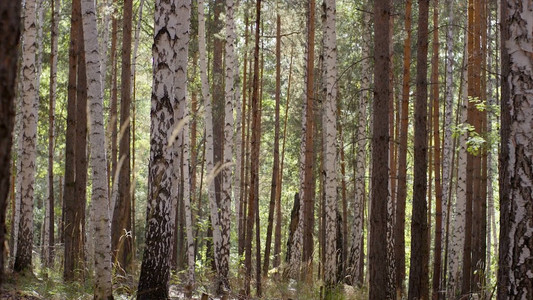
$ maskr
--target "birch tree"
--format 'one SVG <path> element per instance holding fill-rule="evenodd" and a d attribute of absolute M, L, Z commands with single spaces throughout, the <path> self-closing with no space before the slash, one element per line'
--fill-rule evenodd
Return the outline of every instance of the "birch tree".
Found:
<path fill-rule="evenodd" d="M 204 103 L 205 137 L 206 135 L 205 148 L 205 152 L 206 168 L 208 176 L 207 180 L 208 188 L 208 195 L 210 211 L 211 224 L 213 231 L 213 237 L 215 266 L 218 274 L 220 274 L 220 255 L 221 236 L 218 209 L 215 193 L 215 182 L 214 176 L 215 172 L 213 142 L 213 126 L 212 111 L 211 96 L 207 76 L 207 61 L 205 33 L 204 0 L 198 0 L 198 31 L 199 53 L 200 74 L 202 89 L 202 96 Z"/>
<path fill-rule="evenodd" d="M 364 254 L 363 243 L 364 207 L 366 202 L 365 187 L 367 140 L 367 109 L 369 96 L 371 65 L 370 57 L 368 57 L 362 61 L 361 95 L 359 99 L 358 114 L 357 141 L 357 154 L 355 160 L 355 167 L 357 176 L 355 182 L 354 212 L 355 212 L 353 229 L 352 234 L 352 244 L 350 252 L 348 284 L 357 285 L 363 284 L 363 260 Z M 370 49 L 369 44 L 372 38 L 370 30 L 365 30 L 363 34 L 362 53 L 369 53 Z M 363 11 L 363 24 L 370 24 L 371 20 L 371 15 Z"/>
<path fill-rule="evenodd" d="M 39 103 L 37 85 L 37 63 L 36 59 L 37 45 L 37 34 L 36 11 L 39 0 L 26 0 L 25 7 L 24 29 L 22 38 L 23 42 L 23 48 L 21 68 L 22 68 L 22 90 L 21 94 L 22 106 L 22 124 L 19 145 L 21 157 L 19 158 L 20 162 L 20 171 L 17 175 L 17 194 L 21 195 L 19 231 L 17 243 L 17 250 L 15 258 L 14 269 L 17 272 L 26 271 L 32 267 L 33 219 L 34 187 L 35 183 L 37 129 L 38 111 Z"/>
<path fill-rule="evenodd" d="M 175 156 L 174 163 L 175 169 L 174 174 L 183 174 L 183 196 L 185 215 L 187 242 L 188 282 L 188 291 L 190 292 L 194 283 L 194 241 L 192 229 L 192 222 L 190 180 L 189 135 L 189 111 L 187 101 L 187 70 L 190 22 L 191 1 L 182 1 L 177 8 L 177 16 L 179 21 L 177 24 L 177 40 L 174 47 L 177 57 L 175 67 L 175 92 L 176 98 L 174 102 L 174 114 L 176 130 L 182 130 L 177 132 L 179 143 L 175 143 L 173 147 Z M 174 182 L 174 188 L 175 198 L 177 201 L 177 194 L 178 182 Z M 177 158 L 181 155 L 181 159 Z M 178 172 L 181 168 L 182 172 Z"/>
<path fill-rule="evenodd" d="M 451 182 L 453 178 L 452 167 L 452 127 L 453 105 L 453 94 L 454 92 L 453 79 L 454 54 L 453 49 L 454 45 L 453 34 L 454 14 L 453 10 L 454 6 L 454 0 L 446 0 L 447 17 L 446 40 L 446 71 L 445 75 L 446 85 L 445 96 L 444 129 L 442 165 L 442 204 L 445 209 L 446 213 L 443 214 L 443 225 L 445 228 L 443 231 L 443 236 L 449 237 L 445 240 L 449 240 L 450 234 L 450 228 L 449 224 L 452 224 L 450 218 L 447 208 L 451 206 Z M 449 249 L 448 245 L 444 246 Z M 447 287 L 444 287 L 448 291 Z"/>
<path fill-rule="evenodd" d="M 90 164 L 92 171 L 92 186 L 91 201 L 94 207 L 95 227 L 95 278 L 94 299 L 113 299 L 112 293 L 111 266 L 111 228 L 109 212 L 108 191 L 106 153 L 105 146 L 105 135 L 103 115 L 103 103 L 102 82 L 100 64 L 101 63 L 98 46 L 98 34 L 96 22 L 96 13 L 94 1 L 90 0 L 82 0 L 82 17 L 83 25 L 88 88 L 87 92 L 90 120 L 89 140 L 90 144 Z"/>
<path fill-rule="evenodd" d="M 459 137 L 459 148 L 457 153 L 458 157 L 457 164 L 458 168 L 457 175 L 457 188 L 456 201 L 453 207 L 453 212 L 449 219 L 453 218 L 453 220 L 449 235 L 451 235 L 448 256 L 448 277 L 446 295 L 449 297 L 455 297 L 460 290 L 461 274 L 460 267 L 463 257 L 463 247 L 465 239 L 466 207 L 466 171 L 467 149 L 466 140 L 467 142 L 466 132 L 462 131 Z M 461 100 L 461 122 L 467 122 L 467 108 L 466 103 L 467 99 L 466 94 L 463 94 Z M 467 70 L 463 69 L 463 75 Z M 462 92 L 465 93 L 465 87 Z"/>
<path fill-rule="evenodd" d="M 336 62 L 337 58 L 336 37 L 336 0 L 325 0 L 326 11 L 325 32 L 324 38 L 325 66 L 325 71 L 326 101 L 324 107 L 323 122 L 324 130 L 324 175 L 325 205 L 326 215 L 325 224 L 326 228 L 324 277 L 327 286 L 331 287 L 336 284 L 337 258 L 337 248 L 336 250 L 337 239 L 336 235 L 337 231 L 337 163 L 336 159 L 337 149 L 336 141 L 337 131 L 336 124 L 337 98 L 337 77 Z"/>
<path fill-rule="evenodd" d="M 223 161 L 224 163 L 222 171 L 222 189 L 220 213 L 220 227 L 221 237 L 220 260 L 220 277 L 222 289 L 229 290 L 229 282 L 228 278 L 229 270 L 230 238 L 230 234 L 232 191 L 233 149 L 233 138 L 234 132 L 233 107 L 235 99 L 235 77 L 234 70 L 236 66 L 235 61 L 235 31 L 234 12 L 235 8 L 233 0 L 226 0 L 226 32 L 225 55 L 225 102 L 224 107 L 225 111 L 224 118 L 224 154 Z"/>
<path fill-rule="evenodd" d="M 500 256 L 499 264 L 501 271 L 508 273 L 499 275 L 499 280 L 508 279 L 499 284 L 498 299 L 528 299 L 533 293 L 533 281 L 531 274 L 533 267 L 533 261 L 531 255 L 533 244 L 531 225 L 533 221 L 531 188 L 533 184 L 533 177 L 531 173 L 531 166 L 533 162 L 533 134 L 531 129 L 533 125 L 533 113 L 531 105 L 533 98 L 532 88 L 533 84 L 533 74 L 531 52 L 531 45 L 533 41 L 531 34 L 531 29 L 533 25 L 533 13 L 523 1 L 507 0 L 503 4 L 507 4 L 506 12 L 503 16 L 504 27 L 503 31 L 507 31 L 503 37 L 505 42 L 506 53 L 510 58 L 506 76 L 508 92 L 508 98 L 502 98 L 502 122 L 509 122 L 503 127 L 511 130 L 502 140 L 501 147 L 506 149 L 504 153 L 507 164 L 506 169 L 500 169 L 500 174 L 510 182 L 510 186 L 501 194 L 502 208 L 501 220 L 507 219 L 507 226 L 502 227 L 500 241 L 508 241 L 507 245 L 500 249 L 506 252 Z"/>
<path fill-rule="evenodd" d="M 9 192 L 10 180 L 10 170 L 11 154 L 15 114 L 15 93 L 17 70 L 17 62 L 21 29 L 20 20 L 21 2 L 2 1 L 0 4 L 0 13 L 3 17 L 0 20 L 0 38 L 2 42 L 0 45 L 0 56 L 5 58 L 0 61 L 0 167 L 0 245 L 4 245 L 5 239 L 5 215 Z M 4 276 L 4 267 L 5 255 L 4 251 L 0 251 L 0 284 L 2 284 Z"/>
<path fill-rule="evenodd" d="M 168 299 L 168 282 L 170 274 L 170 259 L 171 241 L 174 229 L 170 219 L 171 211 L 173 153 L 169 144 L 174 126 L 174 111 L 173 106 L 175 95 L 174 83 L 175 63 L 175 52 L 173 48 L 177 38 L 177 23 L 178 19 L 174 7 L 177 2 L 157 0 L 155 4 L 155 14 L 153 54 L 153 82 L 151 104 L 151 134 L 149 176 L 149 188 L 147 206 L 146 246 L 142 263 L 137 295 L 137 299 Z"/>

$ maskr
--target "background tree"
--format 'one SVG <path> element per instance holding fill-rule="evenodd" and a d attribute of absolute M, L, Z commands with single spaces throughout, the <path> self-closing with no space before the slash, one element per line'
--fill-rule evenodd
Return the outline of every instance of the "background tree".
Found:
<path fill-rule="evenodd" d="M 114 205 L 111 227 L 112 237 L 112 249 L 114 257 L 114 261 L 117 265 L 119 269 L 130 270 L 132 254 L 131 219 L 131 183 L 130 179 L 131 171 L 130 139 L 131 122 L 130 118 L 131 102 L 131 75 L 132 71 L 131 60 L 132 30 L 132 20 L 133 0 L 124 1 L 123 15 L 122 46 L 121 93 L 120 112 L 119 160 L 123 160 L 119 171 L 118 182 L 118 196 Z"/>
<path fill-rule="evenodd" d="M 337 248 L 337 228 L 337 152 L 337 144 L 336 140 L 337 134 L 336 121 L 337 101 L 337 72 L 336 65 L 337 61 L 336 36 L 336 0 L 325 1 L 326 14 L 324 43 L 325 61 L 325 71 L 326 101 L 324 107 L 323 121 L 324 131 L 324 166 L 325 180 L 324 184 L 325 196 L 325 225 L 326 229 L 324 277 L 327 287 L 333 287 L 337 282 L 337 263 L 337 251 L 342 250 Z M 326 290 L 326 294 L 333 292 Z"/>
<path fill-rule="evenodd" d="M 419 0 L 419 12 L 417 46 L 417 66 L 415 114 L 414 119 L 415 124 L 414 157 L 413 211 L 412 213 L 411 234 L 412 238 L 411 247 L 411 261 L 416 263 L 411 263 L 409 277 L 409 289 L 408 298 L 413 299 L 426 298 L 429 293 L 429 252 L 426 195 L 427 197 L 427 150 L 428 146 L 427 137 L 427 78 L 428 28 L 429 0 Z"/>
<path fill-rule="evenodd" d="M 15 95 L 15 80 L 17 72 L 17 67 L 18 47 L 20 35 L 20 19 L 21 3 L 17 1 L 13 2 L 4 1 L 0 5 L 0 15 L 4 16 L 0 20 L 0 37 L 3 41 L 0 47 L 0 56 L 5 58 L 0 63 L 0 122 L 0 210 L 0 245 L 4 245 L 5 239 L 5 228 L 6 208 L 8 201 L 10 178 L 10 159 L 13 139 L 12 134 L 14 126 L 15 107 L 14 103 Z M 4 251 L 0 251 L 0 285 L 4 280 L 4 264 L 5 260 Z"/>
<path fill-rule="evenodd" d="M 370 213 L 369 276 L 370 285 L 369 294 L 369 299 L 392 299 L 395 292 L 387 290 L 387 280 L 389 269 L 389 264 L 387 260 L 387 210 L 389 183 L 389 161 L 388 157 L 389 139 L 389 124 L 388 120 L 390 95 L 392 88 L 390 80 L 391 65 L 390 60 L 390 34 L 391 2 L 387 0 L 379 0 L 374 2 L 374 58 L 375 62 L 374 71 L 374 91 L 372 135 L 372 165 Z"/>

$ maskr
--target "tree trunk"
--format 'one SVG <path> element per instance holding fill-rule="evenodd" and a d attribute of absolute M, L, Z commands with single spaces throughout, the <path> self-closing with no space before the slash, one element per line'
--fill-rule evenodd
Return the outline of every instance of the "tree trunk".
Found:
<path fill-rule="evenodd" d="M 175 129 L 179 142 L 174 144 L 173 149 L 175 157 L 174 160 L 174 172 L 181 173 L 181 193 L 182 203 L 180 215 L 185 219 L 185 229 L 187 237 L 187 247 L 188 279 L 186 292 L 190 294 L 194 280 L 194 243 L 192 231 L 192 221 L 190 179 L 189 132 L 189 112 L 187 100 L 187 68 L 188 58 L 190 21 L 191 11 L 191 1 L 183 1 L 177 8 L 177 16 L 180 21 L 177 26 L 177 41 L 174 47 L 177 59 L 175 66 L 175 77 L 174 86 L 175 92 L 174 109 Z M 174 182 L 174 193 L 177 189 L 180 182 Z M 177 253 L 182 258 L 184 253 Z M 182 236 L 181 240 L 184 240 Z"/>
<path fill-rule="evenodd" d="M 17 62 L 19 51 L 19 41 L 21 30 L 20 25 L 20 18 L 21 2 L 17 1 L 13 3 L 4 0 L 0 5 L 0 14 L 3 18 L 0 22 L 0 37 L 3 41 L 0 47 L 0 56 L 4 58 L 0 62 L 0 104 L 0 209 L 0 245 L 4 245 L 6 229 L 5 224 L 7 203 L 10 190 L 11 150 L 12 150 L 15 113 L 15 94 L 17 71 Z M 2 284 L 4 277 L 4 270 L 5 252 L 0 250 L 0 284 Z"/>
<path fill-rule="evenodd" d="M 79 279 L 84 274 L 78 271 L 85 269 L 81 266 L 84 260 L 82 242 L 82 217 L 81 202 L 85 205 L 86 179 L 86 162 L 85 147 L 86 134 L 81 139 L 82 132 L 86 132 L 86 127 L 82 123 L 84 118 L 86 124 L 86 112 L 77 101 L 87 102 L 79 98 L 86 98 L 86 91 L 80 92 L 79 89 L 86 88 L 86 79 L 82 78 L 86 76 L 81 69 L 85 62 L 80 60 L 83 50 L 83 42 L 81 12 L 81 1 L 77 0 L 72 3 L 69 57 L 69 81 L 67 115 L 67 127 L 65 152 L 65 186 L 63 202 L 64 225 L 64 241 L 65 253 L 63 277 L 67 281 Z M 77 193 L 82 192 L 80 196 L 82 200 L 78 202 Z M 85 167 L 85 172 L 77 171 Z M 77 128 L 85 127 L 85 131 Z M 78 156 L 85 156 L 80 160 Z M 78 120 L 79 116 L 82 120 Z"/>
<path fill-rule="evenodd" d="M 511 183 L 501 194 L 502 204 L 501 222 L 506 225 L 501 227 L 500 241 L 508 242 L 507 246 L 502 245 L 499 263 L 500 269 L 499 279 L 508 279 L 499 283 L 498 299 L 527 299 L 533 292 L 533 282 L 530 274 L 533 267 L 529 254 L 533 248 L 533 243 L 528 229 L 533 221 L 533 214 L 531 210 L 531 187 L 533 179 L 531 173 L 531 166 L 533 159 L 533 139 L 531 133 L 532 119 L 531 102 L 533 98 L 530 88 L 533 82 L 530 70 L 530 63 L 529 50 L 523 46 L 532 44 L 532 39 L 527 33 L 532 25 L 533 13 L 519 1 L 509 0 L 502 3 L 507 5 L 506 10 L 502 15 L 503 26 L 502 33 L 502 41 L 507 45 L 507 51 L 502 53 L 504 72 L 508 85 L 502 95 L 502 135 L 504 129 L 509 129 L 508 134 L 503 135 L 501 144 L 503 159 L 508 162 L 500 169 L 501 183 Z"/>
<path fill-rule="evenodd" d="M 274 254 L 273 267 L 276 268 L 280 266 L 281 260 L 281 240 L 282 223 L 281 200 L 281 188 L 283 179 L 283 175 L 285 154 L 286 139 L 287 135 L 288 112 L 290 100 L 291 84 L 292 77 L 293 59 L 293 49 L 291 46 L 291 53 L 289 67 L 289 71 L 287 87 L 287 97 L 285 107 L 285 114 L 283 140 L 281 154 L 281 160 L 278 177 L 279 177 L 277 188 L 276 202 L 276 221 L 274 247 Z"/>
<path fill-rule="evenodd" d="M 255 35 L 254 52 L 253 94 L 251 101 L 252 120 L 251 127 L 252 132 L 251 141 L 250 172 L 250 183 L 248 203 L 248 211 L 246 228 L 245 251 L 245 269 L 244 288 L 245 296 L 250 296 L 250 286 L 252 270 L 252 248 L 253 230 L 256 210 L 255 206 L 258 205 L 258 195 L 258 182 L 260 139 L 259 133 L 260 119 L 260 108 L 259 87 L 260 83 L 259 72 L 259 45 L 260 35 L 261 13 L 261 0 L 257 0 L 256 5 Z M 260 281 L 260 278 L 255 279 Z"/>
<path fill-rule="evenodd" d="M 461 276 L 462 268 L 460 271 L 460 265 L 463 260 L 466 228 L 466 174 L 467 148 L 466 141 L 467 139 L 465 130 L 462 128 L 459 138 L 459 148 L 457 152 L 458 157 L 457 162 L 457 178 L 456 201 L 453 213 L 453 223 L 450 216 L 450 222 L 453 226 L 450 233 L 451 237 L 448 256 L 448 270 L 447 297 L 455 297 L 460 292 Z M 459 93 L 460 96 L 458 114 L 458 120 L 460 116 L 460 123 L 467 122 L 467 99 L 466 89 L 462 87 Z M 462 83 L 466 73 L 466 56 L 463 61 L 463 67 L 461 81 Z"/>
<path fill-rule="evenodd" d="M 80 270 L 84 270 L 86 259 L 84 255 L 85 247 L 85 218 L 88 186 L 87 181 L 88 166 L 87 163 L 87 115 L 87 75 L 86 60 L 84 50 L 84 35 L 81 21 L 83 16 L 80 14 L 79 32 L 78 65 L 78 71 L 76 91 L 76 127 L 75 162 L 75 185 L 76 197 L 71 205 L 72 209 L 71 214 L 69 217 L 74 227 L 72 233 L 75 257 L 77 257 L 74 270 L 78 270 L 80 278 L 81 279 L 85 278 L 84 272 L 79 272 Z"/>
<path fill-rule="evenodd" d="M 429 295 L 429 254 L 427 214 L 427 205 L 426 201 L 427 191 L 427 180 L 426 176 L 427 168 L 427 153 L 428 149 L 427 132 L 427 69 L 429 0 L 419 0 L 419 18 L 418 25 L 417 60 L 416 97 L 414 123 L 415 132 L 414 139 L 414 174 L 413 197 L 413 206 L 411 230 L 411 262 L 418 262 L 410 264 L 409 283 L 409 299 L 426 299 Z"/>
<path fill-rule="evenodd" d="M 437 300 L 441 297 L 441 272 L 442 250 L 442 214 L 443 216 L 442 202 L 441 167 L 440 129 L 439 112 L 440 107 L 439 92 L 439 41 L 438 18 L 439 0 L 434 0 L 433 5 L 433 32 L 432 59 L 431 66 L 432 70 L 431 79 L 432 86 L 433 116 L 432 120 L 433 122 L 434 157 L 433 162 L 434 166 L 435 194 L 435 226 L 433 276 L 432 295 L 432 299 Z"/>
<path fill-rule="evenodd" d="M 405 10 L 405 29 L 407 36 L 404 41 L 403 56 L 403 71 L 402 92 L 401 109 L 400 116 L 401 122 L 398 158 L 398 180 L 396 200 L 395 245 L 396 278 L 397 298 L 401 299 L 405 291 L 404 285 L 405 275 L 405 212 L 407 193 L 407 150 L 408 138 L 409 108 L 409 99 L 411 79 L 411 20 L 412 0 L 407 0 Z"/>
<path fill-rule="evenodd" d="M 131 72 L 132 74 L 131 61 L 132 27 L 132 0 L 125 0 L 123 10 L 122 52 L 121 89 L 120 120 L 119 151 L 119 159 L 123 161 L 118 172 L 118 196 L 114 205 L 111 227 L 112 237 L 112 251 L 114 258 L 114 262 L 120 267 L 116 270 L 129 270 L 131 266 L 132 240 L 131 235 L 131 184 L 130 177 L 131 173 L 130 158 L 130 130 L 131 126 L 130 119 L 131 93 Z"/>
<path fill-rule="evenodd" d="M 354 205 L 354 224 L 352 234 L 352 243 L 350 251 L 350 256 L 347 280 L 349 284 L 356 286 L 363 284 L 363 267 L 361 263 L 364 257 L 363 240 L 364 216 L 363 212 L 366 201 L 365 185 L 366 179 L 367 136 L 367 107 L 370 94 L 369 90 L 371 82 L 371 62 L 369 57 L 362 61 L 361 95 L 359 99 L 358 114 L 357 137 L 357 153 L 355 156 L 355 167 L 354 190 L 355 194 Z M 363 34 L 362 53 L 370 53 L 370 45 L 372 38 L 370 30 L 365 30 Z M 370 13 L 362 12 L 363 16 L 362 22 L 368 26 L 371 24 L 371 17 Z"/>
<path fill-rule="evenodd" d="M 220 285 L 218 289 L 219 294 L 224 293 L 230 289 L 228 277 L 229 273 L 230 237 L 231 212 L 232 196 L 233 158 L 234 131 L 233 108 L 235 100 L 235 74 L 234 70 L 236 65 L 235 52 L 236 44 L 234 14 L 235 6 L 233 0 L 226 0 L 226 33 L 225 56 L 225 82 L 224 119 L 224 139 L 223 158 L 222 181 L 222 189 L 220 207 L 220 227 L 221 236 L 220 261 Z"/>
<path fill-rule="evenodd" d="M 278 12 L 276 19 L 276 79 L 275 102 L 274 144 L 273 157 L 274 157 L 272 173 L 271 188 L 268 220 L 267 233 L 265 245 L 265 252 L 263 270 L 263 276 L 267 276 L 269 267 L 273 225 L 274 221 L 274 211 L 278 204 L 277 193 L 279 182 L 279 175 L 280 169 L 279 157 L 280 115 L 280 100 L 281 78 L 281 20 L 279 13 Z"/>
<path fill-rule="evenodd" d="M 444 258 L 446 263 L 448 260 L 448 243 L 450 235 L 449 228 L 450 220 L 448 216 L 448 210 L 447 208 L 451 206 L 451 183 L 453 179 L 452 166 L 452 128 L 453 106 L 453 94 L 454 90 L 453 83 L 453 74 L 454 54 L 453 47 L 454 43 L 453 36 L 453 23 L 454 13 L 453 11 L 454 1 L 450 0 L 446 0 L 447 16 L 446 49 L 446 86 L 444 112 L 444 134 L 443 143 L 442 166 L 442 206 L 447 209 L 446 213 L 443 216 L 443 223 L 446 229 L 442 232 L 446 238 Z M 447 295 L 447 284 L 443 283 L 442 288 L 446 292 L 444 299 Z M 443 274 L 448 274 L 447 269 L 447 263 L 444 264 L 445 271 Z M 444 276 L 444 281 L 450 277 Z"/>
<path fill-rule="evenodd" d="M 337 206 L 337 144 L 336 140 L 337 134 L 337 122 L 336 118 L 337 102 L 337 75 L 336 62 L 337 58 L 336 35 L 336 4 L 335 0 L 325 0 L 326 18 L 324 36 L 325 77 L 326 97 L 324 107 L 324 122 L 323 127 L 325 140 L 324 141 L 324 166 L 325 214 L 325 226 L 326 227 L 324 276 L 326 287 L 326 298 L 333 296 L 331 288 L 337 283 L 336 273 L 337 273 Z"/>
<path fill-rule="evenodd" d="M 20 216 L 19 230 L 14 268 L 15 272 L 27 271 L 31 272 L 32 262 L 33 226 L 33 214 L 34 192 L 36 164 L 37 123 L 39 102 L 37 86 L 38 79 L 37 74 L 37 67 L 36 54 L 38 50 L 36 37 L 37 33 L 36 14 L 36 9 L 39 1 L 33 0 L 28 0 L 25 4 L 25 16 L 24 20 L 22 64 L 21 66 L 23 75 L 22 82 L 22 124 L 19 145 L 21 149 L 21 156 L 19 157 L 21 169 L 17 177 L 17 193 L 21 195 Z"/>
<path fill-rule="evenodd" d="M 87 93 L 91 122 L 89 138 L 90 142 L 90 161 L 92 172 L 92 185 L 91 202 L 94 207 L 95 227 L 95 276 L 94 299 L 113 299 L 112 293 L 111 266 L 111 233 L 109 211 L 107 174 L 106 155 L 105 147 L 98 147 L 98 145 L 105 145 L 105 134 L 103 116 L 103 105 L 102 82 L 100 67 L 101 62 L 98 49 L 98 39 L 95 8 L 93 0 L 82 0 L 82 13 L 85 55 L 87 67 L 87 80 L 88 84 Z"/>
<path fill-rule="evenodd" d="M 312 263 L 313 250 L 314 214 L 314 178 L 313 174 L 314 170 L 314 115 L 314 62 L 315 18 L 315 0 L 308 1 L 307 32 L 307 49 L 305 82 L 306 86 L 306 115 L 305 138 L 305 156 L 303 184 L 304 193 L 302 197 L 303 201 L 303 206 L 302 257 L 303 268 L 302 273 L 302 279 L 307 279 L 310 283 L 313 268 Z"/>
<path fill-rule="evenodd" d="M 110 155 L 108 165 L 109 188 L 110 196 L 113 191 L 113 185 L 115 181 L 115 177 L 117 165 L 117 136 L 118 134 L 117 129 L 118 115 L 117 117 L 118 89 L 117 85 L 118 61 L 117 53 L 118 43 L 118 5 L 117 0 L 113 0 L 113 4 L 114 10 L 112 16 L 112 28 L 110 61 L 111 63 L 111 77 L 110 108 L 108 124 L 108 128 L 107 130 L 111 137 L 110 140 L 111 140 L 109 148 L 110 150 Z M 114 209 L 114 203 L 111 203 L 111 209 Z"/>
<path fill-rule="evenodd" d="M 51 42 L 50 65 L 50 82 L 49 105 L 48 144 L 48 198 L 45 207 L 44 233 L 43 256 L 43 264 L 48 267 L 52 266 L 53 260 L 54 242 L 54 175 L 53 171 L 54 155 L 54 139 L 55 135 L 54 131 L 55 117 L 55 108 L 57 84 L 57 66 L 58 44 L 58 40 L 60 1 L 58 0 L 53 0 L 51 3 Z"/>
<path fill-rule="evenodd" d="M 167 24 L 168 18 L 178 19 L 174 8 L 174 1 L 168 2 L 156 0 L 153 54 L 154 58 L 153 67 L 153 79 L 151 121 L 151 135 L 149 177 L 149 189 L 147 209 L 146 247 L 144 253 L 137 295 L 137 299 L 168 299 L 168 284 L 170 273 L 170 252 L 172 248 L 171 243 L 174 227 L 169 220 L 171 212 L 172 178 L 173 152 L 167 149 L 168 140 L 171 136 L 174 128 L 173 112 L 174 92 L 174 71 L 175 56 L 173 46 L 176 41 L 176 24 Z"/>
<path fill-rule="evenodd" d="M 373 300 L 382 299 L 391 299 L 396 291 L 387 291 L 388 270 L 389 266 L 387 259 L 387 205 L 389 197 L 389 167 L 388 159 L 389 137 L 389 127 L 388 120 L 390 95 L 392 88 L 389 78 L 391 70 L 389 55 L 390 34 L 391 0 L 379 0 L 374 2 L 374 30 L 375 34 L 374 47 L 374 57 L 375 61 L 374 74 L 375 85 L 374 90 L 373 115 L 372 157 L 371 196 L 370 219 L 369 269 L 370 276 L 369 299 Z"/>

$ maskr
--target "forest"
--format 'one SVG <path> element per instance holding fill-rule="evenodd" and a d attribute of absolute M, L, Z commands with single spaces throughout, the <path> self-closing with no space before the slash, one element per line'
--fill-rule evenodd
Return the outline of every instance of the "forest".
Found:
<path fill-rule="evenodd" d="M 353 0 L 0 0 L 0 246 L 0 299 L 378 299 L 533 299 L 533 3 L 527 0 Z"/>

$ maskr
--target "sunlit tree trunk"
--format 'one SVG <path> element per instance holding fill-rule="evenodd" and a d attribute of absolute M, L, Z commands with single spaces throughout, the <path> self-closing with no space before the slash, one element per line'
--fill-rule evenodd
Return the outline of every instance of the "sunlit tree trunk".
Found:
<path fill-rule="evenodd" d="M 23 49 L 21 66 L 23 75 L 22 80 L 21 106 L 22 114 L 22 124 L 19 145 L 21 149 L 20 166 L 20 171 L 17 176 L 17 193 L 21 195 L 19 230 L 14 268 L 16 272 L 31 270 L 32 262 L 33 228 L 33 214 L 34 192 L 36 165 L 37 126 L 39 102 L 37 86 L 37 63 L 36 58 L 37 50 L 37 35 L 36 10 L 39 0 L 27 0 L 25 4 L 25 13 L 23 37 Z"/>
<path fill-rule="evenodd" d="M 427 182 L 426 173 L 428 163 L 427 158 L 428 145 L 427 132 L 427 69 L 429 0 L 419 0 L 419 18 L 418 25 L 417 58 L 416 99 L 415 105 L 414 126 L 415 131 L 414 140 L 414 173 L 413 196 L 413 207 L 411 229 L 411 261 L 417 263 L 411 263 L 409 274 L 409 288 L 408 299 L 425 299 L 429 294 L 429 252 L 426 195 L 427 197 Z"/>
<path fill-rule="evenodd" d="M 325 214 L 325 229 L 326 227 L 324 278 L 327 287 L 331 288 L 336 284 L 337 266 L 337 238 L 336 234 L 337 230 L 337 161 L 337 144 L 336 140 L 337 134 L 336 126 L 337 94 L 337 75 L 336 62 L 337 58 L 336 37 L 336 4 L 335 0 L 326 0 L 325 3 L 326 14 L 324 44 L 325 81 L 326 95 L 323 118 L 324 138 L 324 166 Z M 326 297 L 332 292 L 327 290 Z"/>
<path fill-rule="evenodd" d="M 172 197 L 172 178 L 173 152 L 168 143 L 174 128 L 174 111 L 173 106 L 174 98 L 175 52 L 173 47 L 176 42 L 177 24 L 168 22 L 168 20 L 178 20 L 174 9 L 175 1 L 169 1 L 156 0 L 153 53 L 153 79 L 151 115 L 151 136 L 149 174 L 149 188 L 147 206 L 146 246 L 143 257 L 137 295 L 137 299 L 168 299 L 168 283 L 170 275 L 170 253 L 172 248 L 171 243 L 174 227 L 170 220 Z"/>
<path fill-rule="evenodd" d="M 187 88 L 188 57 L 191 8 L 191 1 L 181 1 L 177 8 L 177 17 L 180 21 L 177 25 L 177 40 L 174 46 L 176 56 L 174 89 L 175 93 L 174 108 L 174 115 L 175 123 L 174 134 L 177 134 L 179 143 L 175 142 L 173 146 L 174 156 L 174 172 L 183 174 L 181 180 L 183 186 L 182 190 L 183 206 L 187 239 L 187 253 L 188 273 L 187 292 L 190 293 L 194 280 L 194 242 L 192 230 L 192 221 L 190 179 L 189 132 L 189 114 Z M 174 182 L 173 192 L 177 194 L 179 182 Z"/>
<path fill-rule="evenodd" d="M 507 80 L 509 94 L 502 94 L 502 109 L 506 115 L 502 115 L 502 122 L 508 122 L 501 129 L 510 129 L 509 133 L 502 137 L 501 149 L 508 148 L 502 153 L 507 161 L 506 169 L 500 169 L 500 173 L 510 184 L 509 188 L 503 191 L 501 201 L 502 209 L 501 220 L 508 219 L 507 223 L 500 233 L 500 240 L 509 243 L 499 249 L 503 252 L 498 263 L 502 271 L 508 274 L 501 274 L 500 280 L 506 278 L 499 286 L 498 299 L 528 299 L 533 293 L 533 280 L 530 275 L 533 265 L 530 254 L 533 248 L 533 241 L 531 237 L 531 225 L 533 218 L 531 195 L 531 187 L 533 183 L 531 168 L 533 161 L 533 136 L 531 130 L 533 125 L 531 104 L 533 97 L 531 90 L 533 83 L 530 49 L 528 45 L 533 43 L 530 32 L 533 20 L 533 12 L 523 2 L 514 0 L 507 0 L 506 14 L 502 13 L 503 31 L 509 31 L 502 35 L 502 45 L 505 41 L 506 51 L 503 55 L 509 55 L 508 75 L 504 73 Z"/>
<path fill-rule="evenodd" d="M 92 171 L 92 182 L 91 201 L 94 205 L 95 229 L 95 276 L 94 299 L 113 299 L 112 293 L 111 266 L 111 234 L 109 210 L 106 155 L 105 147 L 101 147 L 97 145 L 105 145 L 105 136 L 103 110 L 102 80 L 100 70 L 100 59 L 98 47 L 98 38 L 94 0 L 82 0 L 82 15 L 84 35 L 85 54 L 87 69 L 87 94 L 91 125 L 89 130 L 90 152 L 90 163 Z"/>
<path fill-rule="evenodd" d="M 10 189 L 11 152 L 12 148 L 15 113 L 15 94 L 17 70 L 17 60 L 19 52 L 19 39 L 21 31 L 20 17 L 21 1 L 9 2 L 11 1 L 4 1 L 0 3 L 0 14 L 3 18 L 0 22 L 0 37 L 3 41 L 0 45 L 0 56 L 6 59 L 0 60 L 0 167 L 0 245 L 4 245 L 5 241 L 5 225 L 6 211 Z M 4 280 L 4 270 L 5 252 L 0 250 L 0 285 Z"/>
<path fill-rule="evenodd" d="M 464 255 L 464 251 L 466 216 L 466 171 L 467 149 L 466 140 L 467 142 L 466 132 L 462 129 L 459 139 L 459 148 L 457 151 L 457 179 L 456 202 L 453 206 L 453 211 L 450 217 L 450 224 L 453 225 L 449 228 L 450 242 L 448 256 L 447 297 L 454 297 L 460 292 L 461 286 L 462 273 L 461 265 Z M 467 121 L 467 101 L 466 90 L 463 86 L 460 96 L 460 111 L 456 112 L 461 115 L 460 122 L 463 123 Z M 462 80 L 466 72 L 465 65 L 463 65 L 463 73 Z"/>
<path fill-rule="evenodd" d="M 234 130 L 233 108 L 235 100 L 235 74 L 234 70 L 236 66 L 235 52 L 236 44 L 234 13 L 235 7 L 233 0 L 226 0 L 226 32 L 225 55 L 225 75 L 224 128 L 224 138 L 223 161 L 224 165 L 222 171 L 222 189 L 220 213 L 220 229 L 221 235 L 220 262 L 220 283 L 219 292 L 224 292 L 229 290 L 229 282 L 228 278 L 229 272 L 231 208 L 232 200 L 233 158 Z"/>

